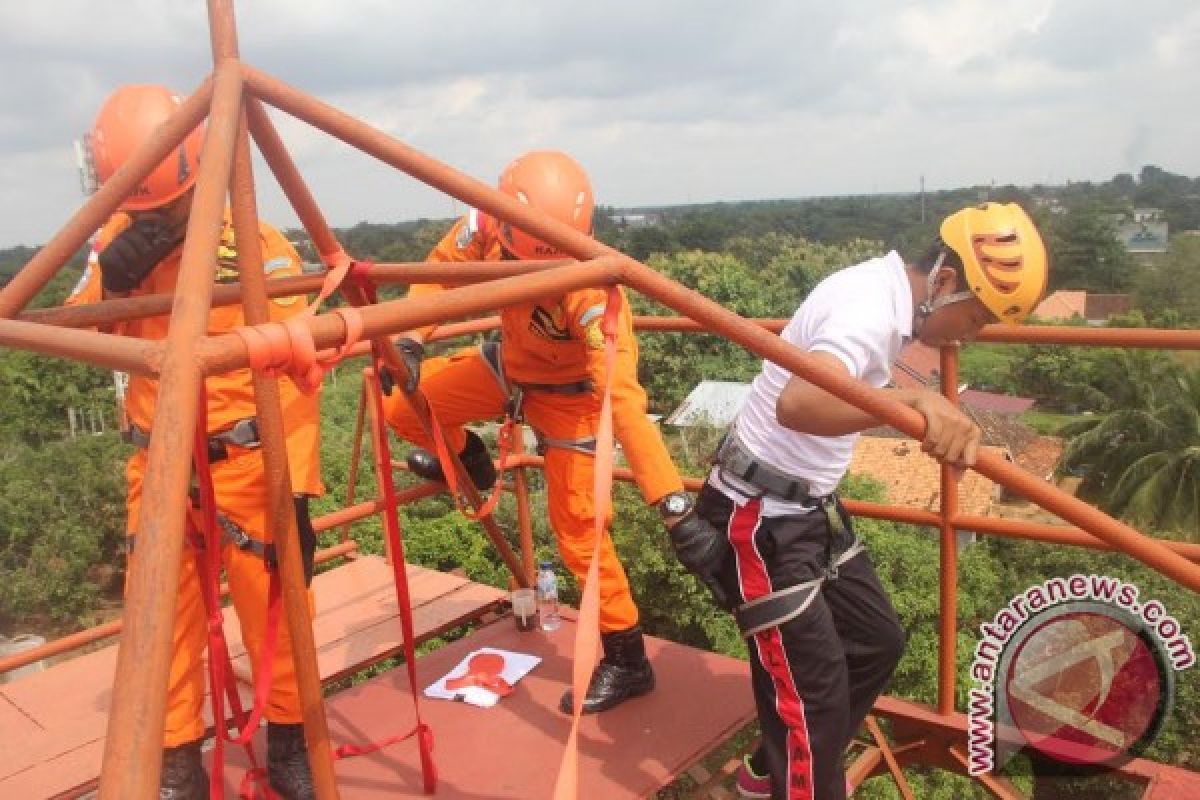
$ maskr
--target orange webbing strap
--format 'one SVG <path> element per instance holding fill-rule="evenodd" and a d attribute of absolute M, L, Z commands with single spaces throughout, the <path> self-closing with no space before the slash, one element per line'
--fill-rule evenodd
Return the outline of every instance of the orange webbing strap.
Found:
<path fill-rule="evenodd" d="M 429 413 L 431 428 L 429 432 L 433 441 L 435 453 L 442 467 L 446 485 L 458 511 L 469 519 L 478 521 L 492 514 L 503 493 L 503 482 L 498 479 L 488 499 L 478 509 L 473 511 L 464 504 L 459 488 L 459 479 L 457 473 L 451 466 L 451 457 L 442 427 L 431 404 L 426 397 L 426 403 Z M 497 472 L 501 474 L 506 467 L 513 443 L 516 423 L 511 414 L 507 414 L 497 434 L 498 448 L 498 457 Z"/>
<path fill-rule="evenodd" d="M 353 261 L 344 251 L 340 251 L 324 259 L 328 265 L 326 276 L 321 288 L 312 302 L 305 311 L 315 314 L 320 305 L 334 293 L 339 290 L 345 279 L 353 273 L 356 276 L 366 274 L 360 270 L 365 267 L 370 267 L 369 263 Z"/>
<path fill-rule="evenodd" d="M 498 457 L 497 472 L 501 474 L 506 469 L 508 458 L 511 452 L 515 431 L 515 421 L 511 415 L 507 415 L 497 434 L 498 448 Z M 477 511 L 464 510 L 464 514 L 470 519 L 477 520 L 484 518 L 492 514 L 498 503 L 503 493 L 503 481 L 498 479 L 487 501 Z"/>
<path fill-rule="evenodd" d="M 600 647 L 599 622 L 599 586 L 598 573 L 600 541 L 607 533 L 605 522 L 610 511 L 614 454 L 612 398 L 612 387 L 615 370 L 617 321 L 621 306 L 621 297 L 618 287 L 609 287 L 606 308 L 602 324 L 605 341 L 606 375 L 601 415 L 597 431 L 594 474 L 594 543 L 579 610 L 573 656 L 573 697 L 572 724 L 555 785 L 554 800 L 575 800 L 578 795 L 578 733 L 583 704 Z"/>
<path fill-rule="evenodd" d="M 402 539 L 398 519 L 398 501 L 392 476 L 390 447 L 383 409 L 382 394 L 376 371 L 367 368 L 364 372 L 364 386 L 377 424 L 371 426 L 376 473 L 384 496 L 383 521 L 385 534 L 388 538 L 404 644 L 405 661 L 414 707 L 415 726 L 408 732 L 364 745 L 345 744 L 335 749 L 335 759 L 370 753 L 417 735 L 424 791 L 427 795 L 436 792 L 438 774 L 433 757 L 434 739 L 432 729 L 423 722 L 420 710 L 418 680 L 416 674 L 413 613 Z M 374 345 L 377 366 L 383 361 L 379 346 Z"/>
<path fill-rule="evenodd" d="M 315 315 L 320 307 L 341 285 L 348 276 L 357 281 L 364 281 L 370 263 L 352 261 L 345 253 L 340 251 L 329 258 L 331 263 L 321 288 L 311 304 L 296 315 L 286 320 L 255 327 L 241 327 L 234 329 L 246 346 L 251 369 L 276 377 L 289 376 L 302 392 L 310 395 L 319 388 L 326 373 L 341 360 L 361 337 L 363 328 L 361 316 L 356 308 L 339 308 L 332 311 L 343 319 L 347 332 L 346 341 L 341 347 L 317 351 L 306 321 Z"/>
<path fill-rule="evenodd" d="M 341 317 L 347 330 L 346 341 L 341 347 L 317 351 L 311 332 L 305 322 L 312 315 L 307 311 L 282 322 L 275 322 L 253 327 L 240 327 L 233 329 L 246 346 L 250 368 L 273 377 L 289 376 L 302 392 L 311 394 L 319 388 L 326 373 L 341 360 L 362 335 L 363 325 L 361 316 L 356 308 L 339 308 L 331 312 Z"/>
<path fill-rule="evenodd" d="M 271 687 L 282 607 L 280 585 L 277 571 L 272 570 L 269 577 L 267 623 L 264 639 L 254 670 L 254 703 L 248 716 L 242 705 L 224 633 L 219 587 L 223 543 L 217 519 L 215 492 L 208 455 L 207 414 L 207 399 L 202 382 L 195 435 L 193 460 L 198 492 L 198 507 L 189 509 L 189 525 L 202 536 L 202 542 L 193 547 L 201 593 L 206 612 L 209 655 L 208 668 L 215 735 L 210 796 L 214 800 L 223 800 L 224 745 L 226 741 L 244 747 L 251 765 L 241 784 L 239 796 L 247 800 L 259 797 L 271 797 L 264 770 L 258 763 L 252 742 L 266 708 Z M 236 736 L 230 736 L 226 719 L 224 702 L 228 698 L 235 725 L 243 724 Z"/>

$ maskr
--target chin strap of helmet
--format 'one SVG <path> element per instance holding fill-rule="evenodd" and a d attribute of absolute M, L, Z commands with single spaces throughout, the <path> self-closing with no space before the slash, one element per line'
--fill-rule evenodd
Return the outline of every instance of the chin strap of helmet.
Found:
<path fill-rule="evenodd" d="M 939 272 L 944 263 L 947 251 L 947 247 L 943 246 L 939 253 L 938 257 L 926 277 L 926 293 L 925 298 L 916 308 L 914 316 L 914 334 L 917 334 L 927 318 L 935 311 L 948 305 L 971 299 L 975 296 L 974 292 L 967 290 L 957 292 L 938 298 L 933 297 Z"/>

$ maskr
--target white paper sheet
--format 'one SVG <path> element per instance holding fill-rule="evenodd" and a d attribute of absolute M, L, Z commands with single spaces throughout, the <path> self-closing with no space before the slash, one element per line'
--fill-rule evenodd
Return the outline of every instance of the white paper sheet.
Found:
<path fill-rule="evenodd" d="M 489 708 L 495 705 L 500 698 L 497 694 L 485 688 L 472 686 L 453 690 L 446 689 L 447 681 L 464 675 L 467 671 L 467 665 L 474 656 L 486 653 L 496 654 L 504 658 L 504 666 L 499 676 L 513 686 L 542 661 L 538 656 L 485 647 L 469 653 L 448 673 L 424 690 L 425 696 L 436 699 L 458 700 L 480 707 Z"/>

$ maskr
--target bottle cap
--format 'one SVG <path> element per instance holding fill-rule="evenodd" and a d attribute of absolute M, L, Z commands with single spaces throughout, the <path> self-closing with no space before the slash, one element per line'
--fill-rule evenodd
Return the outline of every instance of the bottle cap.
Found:
<path fill-rule="evenodd" d="M 553 569 L 553 562 L 549 561 L 543 561 L 540 565 L 540 569 Z"/>

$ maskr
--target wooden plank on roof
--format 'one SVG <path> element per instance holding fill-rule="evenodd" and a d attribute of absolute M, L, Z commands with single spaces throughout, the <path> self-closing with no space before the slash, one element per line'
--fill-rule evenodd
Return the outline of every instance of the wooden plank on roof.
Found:
<path fill-rule="evenodd" d="M 99 773 L 116 659 L 115 644 L 0 686 L 0 798 L 29 798 L 73 796 L 94 786 Z M 365 556 L 315 576 L 313 586 L 316 610 L 314 632 L 322 680 L 329 680 L 371 664 L 403 648 L 391 566 L 379 557 Z M 494 608 L 505 598 L 505 592 L 445 573 L 409 565 L 407 570 L 414 609 L 415 638 L 421 642 Z M 232 607 L 225 609 L 227 635 L 244 704 L 251 704 L 250 667 Z M 212 726 L 208 702 L 204 706 L 205 723 Z"/>
<path fill-rule="evenodd" d="M 552 633 L 519 633 L 507 617 L 417 660 L 419 691 L 454 667 L 465 654 L 484 646 L 537 654 L 545 660 L 493 709 L 482 709 L 460 703 L 422 699 L 422 718 L 434 729 L 435 755 L 441 779 L 437 793 L 438 800 L 514 800 L 550 796 L 571 719 L 556 708 L 569 679 L 575 625 L 570 611 L 561 629 Z M 602 714 L 585 717 L 580 730 L 580 797 L 618 800 L 651 796 L 754 718 L 754 706 L 747 662 L 648 637 L 647 650 L 658 676 L 658 689 Z M 409 731 L 413 724 L 413 707 L 405 670 L 397 668 L 330 698 L 326 704 L 332 737 L 337 744 L 366 742 Z M 335 765 L 342 800 L 378 798 L 423 798 L 416 744 L 410 739 L 370 755 L 338 761 Z M 235 790 L 245 769 L 242 754 L 233 752 L 226 774 L 227 787 Z"/>

